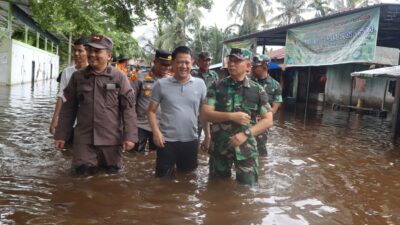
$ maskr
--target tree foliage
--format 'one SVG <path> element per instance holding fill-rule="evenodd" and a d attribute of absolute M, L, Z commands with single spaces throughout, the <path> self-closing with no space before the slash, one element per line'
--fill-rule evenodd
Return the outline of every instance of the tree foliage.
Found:
<path fill-rule="evenodd" d="M 211 26 L 213 27 L 202 27 L 197 31 L 193 41 L 190 45 L 191 50 L 192 49 L 194 56 L 198 57 L 197 56 L 200 52 L 204 51 L 208 51 L 212 54 L 213 58 L 212 63 L 217 63 L 221 62 L 222 49 L 222 45 L 224 40 L 224 34 L 223 30 L 215 26 Z"/>
<path fill-rule="evenodd" d="M 350 10 L 359 7 L 364 7 L 375 4 L 378 4 L 382 1 L 378 0 L 334 0 L 333 3 L 335 11 L 339 11 Z"/>
<path fill-rule="evenodd" d="M 323 17 L 327 15 L 329 13 L 333 11 L 329 6 L 329 2 L 325 0 L 313 0 L 308 4 L 308 8 L 313 9 L 315 12 L 315 17 Z"/>
<path fill-rule="evenodd" d="M 175 11 L 182 5 L 188 5 L 189 3 L 194 7 L 198 7 L 211 8 L 212 0 L 59 0 L 55 1 L 51 0 L 31 0 L 30 3 L 34 18 L 43 28 L 59 34 L 65 35 L 72 34 L 73 39 L 83 36 L 87 36 L 96 33 L 100 33 L 108 36 L 113 39 L 115 52 L 117 55 L 124 54 L 131 56 L 139 56 L 139 49 L 137 41 L 131 35 L 135 26 L 153 19 L 148 14 L 152 12 L 156 14 L 161 20 L 171 20 L 175 18 L 171 11 Z"/>
<path fill-rule="evenodd" d="M 233 0 L 229 7 L 229 16 L 233 16 L 239 19 L 241 23 L 240 34 L 246 34 L 256 32 L 258 29 L 259 25 L 266 23 L 266 16 L 264 6 L 270 4 L 270 1 L 266 0 Z"/>
<path fill-rule="evenodd" d="M 167 50 L 171 50 L 176 47 L 180 45 L 189 45 L 193 38 L 188 34 L 195 34 L 199 31 L 200 27 L 200 21 L 203 16 L 199 8 L 194 7 L 193 8 L 191 4 L 187 4 L 182 1 L 175 10 L 171 10 L 172 20 L 160 20 L 158 27 L 158 34 L 155 38 L 154 46 Z"/>
<path fill-rule="evenodd" d="M 276 22 L 280 25 L 288 25 L 288 24 L 300 22 L 304 20 L 303 16 L 301 14 L 306 12 L 309 10 L 305 8 L 306 4 L 306 0 L 278 0 L 276 1 L 282 5 L 282 6 L 276 8 L 281 12 L 278 15 L 271 19 L 271 22 Z"/>

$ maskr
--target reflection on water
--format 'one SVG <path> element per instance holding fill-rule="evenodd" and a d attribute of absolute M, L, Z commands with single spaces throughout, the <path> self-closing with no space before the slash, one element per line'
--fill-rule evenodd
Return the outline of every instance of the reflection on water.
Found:
<path fill-rule="evenodd" d="M 400 224 L 400 150 L 390 140 L 390 123 L 380 118 L 330 110 L 328 106 L 323 113 L 319 111 L 309 113 L 304 123 L 304 109 L 293 107 L 281 111 L 270 134 L 269 157 L 260 160 L 261 171 L 259 188 L 252 189 L 239 185 L 233 180 L 208 181 L 207 154 L 201 153 L 198 171 L 191 174 L 178 174 L 175 180 L 155 179 L 153 173 L 155 158 L 154 152 L 147 154 L 128 154 L 124 155 L 125 169 L 119 174 L 99 174 L 93 177 L 77 178 L 69 175 L 70 155 L 54 151 L 48 129 L 54 107 L 57 83 L 53 81 L 44 81 L 33 86 L 27 85 L 0 88 L 0 224 L 273 224 L 292 225 L 315 224 Z"/>

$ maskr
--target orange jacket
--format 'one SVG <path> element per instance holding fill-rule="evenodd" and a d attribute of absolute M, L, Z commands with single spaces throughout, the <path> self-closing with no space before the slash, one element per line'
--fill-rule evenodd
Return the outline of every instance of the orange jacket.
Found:
<path fill-rule="evenodd" d="M 116 64 L 116 68 L 123 72 L 125 75 L 128 75 L 128 71 L 129 73 L 128 69 L 123 65 L 118 63 Z"/>

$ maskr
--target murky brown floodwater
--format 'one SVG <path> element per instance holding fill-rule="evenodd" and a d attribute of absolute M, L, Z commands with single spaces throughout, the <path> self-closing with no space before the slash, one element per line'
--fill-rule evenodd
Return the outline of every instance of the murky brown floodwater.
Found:
<path fill-rule="evenodd" d="M 272 224 L 289 225 L 312 224 L 368 224 L 373 225 L 400 224 L 400 149 L 391 142 L 388 122 L 376 117 L 352 114 L 325 109 L 324 114 L 316 114 L 304 124 L 302 110 L 295 109 L 282 111 L 270 136 L 269 157 L 261 161 L 262 170 L 259 189 L 252 189 L 236 184 L 234 180 L 208 182 L 207 155 L 201 154 L 199 169 L 193 174 L 179 174 L 175 180 L 162 180 L 153 178 L 154 154 L 125 154 L 126 168 L 121 173 L 112 175 L 102 174 L 86 178 L 71 177 L 68 170 L 71 156 L 54 151 L 52 138 L 47 132 L 54 106 L 57 84 L 54 80 L 36 83 L 33 91 L 29 84 L 10 87 L 0 87 L 0 224 L 190 224 Z"/>

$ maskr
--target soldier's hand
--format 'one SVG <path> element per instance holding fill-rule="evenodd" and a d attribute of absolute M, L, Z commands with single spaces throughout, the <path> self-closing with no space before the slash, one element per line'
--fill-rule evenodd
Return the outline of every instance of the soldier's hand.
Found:
<path fill-rule="evenodd" d="M 164 148 L 165 147 L 164 143 L 165 145 L 165 140 L 163 134 L 159 131 L 157 132 L 153 132 L 153 140 L 154 144 L 160 148 Z"/>
<path fill-rule="evenodd" d="M 130 141 L 124 141 L 122 144 L 122 148 L 123 152 L 131 150 L 133 148 L 134 148 L 135 145 L 136 144 Z"/>
<path fill-rule="evenodd" d="M 231 120 L 236 123 L 243 125 L 246 125 L 250 123 L 251 118 L 247 113 L 241 112 L 234 112 L 233 114 L 232 112 L 232 116 Z"/>
<path fill-rule="evenodd" d="M 229 145 L 233 147 L 237 147 L 241 145 L 247 140 L 247 136 L 242 132 L 241 132 L 239 133 L 238 133 L 230 137 L 229 144 Z"/>
<path fill-rule="evenodd" d="M 55 140 L 54 148 L 55 146 L 56 150 L 60 150 L 64 149 L 65 145 L 65 141 L 63 140 Z"/>

